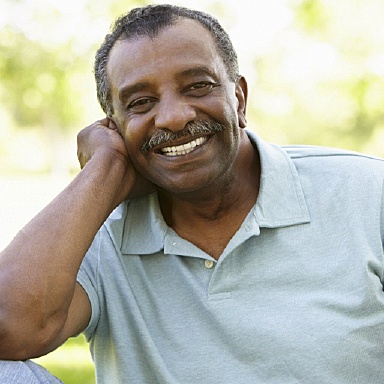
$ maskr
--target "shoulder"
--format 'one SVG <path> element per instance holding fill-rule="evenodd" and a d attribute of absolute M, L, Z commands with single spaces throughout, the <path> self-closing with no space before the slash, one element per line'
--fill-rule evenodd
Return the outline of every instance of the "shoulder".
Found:
<path fill-rule="evenodd" d="M 373 161 L 384 164 L 384 159 L 357 152 L 331 147 L 314 146 L 302 145 L 282 145 L 281 148 L 293 159 L 297 159 L 316 158 L 321 159 L 328 158 L 332 158 L 340 160 L 356 160 L 360 161 L 362 160 Z"/>
<path fill-rule="evenodd" d="M 356 178 L 363 177 L 376 179 L 381 186 L 384 178 L 384 159 L 365 154 L 338 148 L 309 145 L 279 145 L 270 143 L 263 140 L 254 132 L 247 130 L 248 137 L 259 152 L 262 162 L 262 167 L 271 163 L 280 168 L 286 160 L 298 171 L 300 177 L 318 177 L 323 175 L 325 179 L 337 177 L 342 179 L 349 177 Z"/>
<path fill-rule="evenodd" d="M 343 178 L 350 177 L 359 179 L 360 178 L 376 179 L 381 185 L 384 178 L 384 159 L 361 153 L 335 148 L 315 146 L 306 146 L 290 145 L 281 147 L 288 155 L 291 158 L 299 172 L 303 172 L 308 171 L 313 173 L 334 176 L 338 175 Z"/>

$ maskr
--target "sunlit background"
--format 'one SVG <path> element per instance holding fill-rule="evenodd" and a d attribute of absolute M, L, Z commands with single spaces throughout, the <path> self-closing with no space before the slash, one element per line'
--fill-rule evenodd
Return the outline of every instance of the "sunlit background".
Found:
<path fill-rule="evenodd" d="M 309 144 L 333 146 L 384 156 L 384 0 L 190 0 L 168 2 L 208 11 L 220 20 L 231 36 L 238 53 L 241 71 L 248 80 L 251 92 L 247 111 L 249 128 L 261 135 L 264 139 L 282 144 Z M 92 68 L 95 51 L 115 18 L 132 7 L 150 3 L 146 1 L 113 0 L 107 1 L 83 0 L 1 0 L 0 13 L 0 249 L 4 248 L 18 230 L 58 192 L 62 189 L 79 170 L 76 158 L 76 134 L 80 129 L 103 116 L 96 99 Z M 80 340 L 64 346 L 43 362 L 61 376 L 65 383 L 92 383 L 93 378 L 74 379 L 68 371 L 91 370 L 89 356 Z"/>

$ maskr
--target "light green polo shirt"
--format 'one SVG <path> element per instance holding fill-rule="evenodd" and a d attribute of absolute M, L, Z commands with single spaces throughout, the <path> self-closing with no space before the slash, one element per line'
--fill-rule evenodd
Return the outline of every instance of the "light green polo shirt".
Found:
<path fill-rule="evenodd" d="M 237 384 L 245 383 L 278 384 L 302 383 L 347 384 L 384 383 L 383 210 L 384 161 L 340 150 L 315 147 L 280 147 L 264 142 L 253 134 L 248 133 L 261 155 L 261 185 L 258 200 L 217 262 L 194 245 L 178 236 L 163 220 L 155 193 L 144 198 L 125 202 L 114 211 L 98 233 L 79 271 L 78 280 L 89 296 L 92 306 L 92 317 L 85 331 L 95 363 L 98 383 Z"/>

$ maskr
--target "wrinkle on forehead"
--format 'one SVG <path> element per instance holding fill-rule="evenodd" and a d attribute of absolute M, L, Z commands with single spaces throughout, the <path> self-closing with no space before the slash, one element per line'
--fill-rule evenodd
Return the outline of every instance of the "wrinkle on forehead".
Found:
<path fill-rule="evenodd" d="M 160 47 L 158 47 L 159 42 L 164 42 L 169 44 L 168 50 L 178 46 L 182 42 L 182 47 L 178 47 L 178 49 L 182 48 L 195 51 L 196 53 L 200 52 L 202 46 L 208 46 L 211 42 L 211 46 L 214 50 L 214 54 L 219 56 L 215 40 L 208 29 L 197 21 L 190 19 L 181 17 L 171 24 L 161 28 L 155 36 L 148 36 L 148 34 L 137 35 L 127 38 L 122 38 L 118 40 L 112 48 L 108 58 L 107 67 L 108 76 L 110 75 L 111 65 L 115 58 L 116 51 L 123 45 L 128 49 L 130 44 L 136 45 L 140 44 L 140 50 L 144 53 L 150 53 L 157 48 L 160 50 L 159 54 L 161 54 L 166 57 L 168 52 L 163 50 L 162 53 Z"/>

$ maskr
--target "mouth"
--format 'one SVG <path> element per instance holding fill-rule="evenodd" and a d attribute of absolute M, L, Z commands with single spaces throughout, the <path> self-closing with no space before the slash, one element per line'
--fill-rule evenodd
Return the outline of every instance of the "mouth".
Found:
<path fill-rule="evenodd" d="M 175 146 L 169 146 L 159 149 L 159 153 L 163 155 L 172 157 L 173 156 L 178 156 L 185 155 L 195 150 L 207 142 L 209 138 L 207 136 L 203 136 L 198 138 L 197 138 L 190 141 L 186 143 Z"/>

